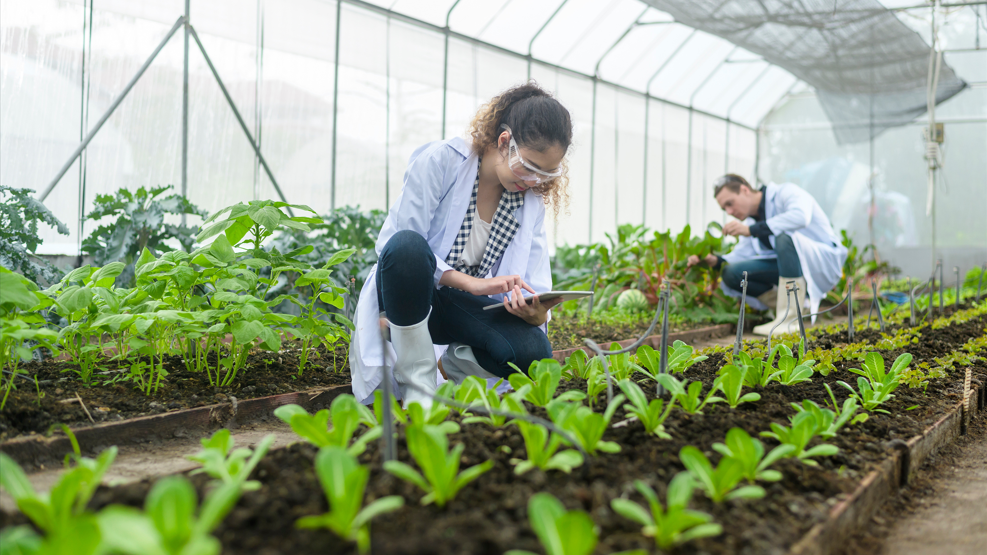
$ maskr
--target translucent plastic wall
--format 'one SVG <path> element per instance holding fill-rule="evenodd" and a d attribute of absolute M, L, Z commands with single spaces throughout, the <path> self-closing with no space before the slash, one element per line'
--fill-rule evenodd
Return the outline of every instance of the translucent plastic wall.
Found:
<path fill-rule="evenodd" d="M 638 0 L 437 1 L 190 0 L 190 19 L 251 134 L 255 137 L 286 199 L 324 213 L 335 207 L 387 208 L 398 194 L 410 153 L 426 142 L 463 135 L 477 108 L 503 89 L 531 78 L 553 91 L 574 115 L 576 141 L 569 155 L 570 207 L 550 228 L 555 244 L 597 242 L 622 223 L 644 223 L 653 228 L 701 227 L 723 217 L 710 195 L 709 183 L 725 171 L 753 175 L 757 123 L 794 80 L 791 76 L 717 38 L 681 26 Z M 184 0 L 0 0 L 0 184 L 44 190 L 86 133 L 104 113 L 186 9 Z M 47 233 L 44 252 L 72 255 L 95 224 L 81 222 L 96 195 L 143 186 L 172 185 L 181 192 L 184 32 L 178 31 L 45 202 L 73 230 L 70 238 Z M 188 198 L 209 212 L 239 201 L 278 197 L 193 39 L 189 54 Z"/>
<path fill-rule="evenodd" d="M 944 58 L 971 87 L 936 108 L 936 120 L 944 124 L 943 168 L 937 176 L 934 209 L 929 211 L 928 175 L 923 131 L 927 118 L 883 132 L 874 141 L 838 147 L 829 123 L 811 91 L 793 92 L 764 120 L 760 137 L 759 180 L 797 183 L 811 192 L 825 209 L 837 229 L 847 229 L 861 247 L 873 241 L 880 255 L 914 277 L 928 278 L 933 259 L 944 258 L 948 283 L 953 265 L 964 271 L 987 261 L 987 83 L 987 51 L 970 49 L 946 53 Z"/>

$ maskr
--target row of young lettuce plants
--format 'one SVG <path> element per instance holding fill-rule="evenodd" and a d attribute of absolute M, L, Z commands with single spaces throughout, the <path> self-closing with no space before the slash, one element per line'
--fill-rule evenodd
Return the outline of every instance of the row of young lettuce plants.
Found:
<path fill-rule="evenodd" d="M 170 355 L 179 355 L 187 371 L 205 373 L 213 386 L 227 386 L 234 382 L 254 349 L 280 351 L 288 339 L 298 351 L 298 374 L 306 371 L 312 350 L 322 345 L 331 351 L 337 342 L 347 342 L 352 323 L 341 313 L 328 308 L 343 309 L 345 289 L 332 280 L 332 271 L 355 251 L 351 249 L 337 251 L 317 268 L 302 260 L 314 247 L 302 245 L 289 252 L 262 248 L 264 241 L 280 230 L 304 232 L 323 221 L 308 207 L 268 201 L 257 201 L 231 206 L 210 216 L 195 240 L 210 244 L 187 253 L 178 249 L 155 256 L 146 248 L 135 262 L 135 286 L 119 288 L 115 283 L 126 264 L 117 261 L 98 268 L 85 266 L 72 271 L 44 290 L 23 276 L 0 267 L 0 362 L 4 399 L 17 384 L 22 365 L 39 346 L 67 359 L 78 377 L 86 386 L 109 381 L 128 381 L 147 395 L 153 395 L 167 372 L 164 361 Z M 111 363 L 130 371 L 110 378 L 98 371 Z M 283 302 L 298 306 L 295 314 L 274 312 Z M 293 208 L 313 215 L 292 217 L 284 211 Z M 304 297 L 287 291 L 305 291 Z"/>
<path fill-rule="evenodd" d="M 987 302 L 919 327 L 882 336 L 880 345 L 845 344 L 829 350 L 827 363 L 819 362 L 803 343 L 780 342 L 768 353 L 757 343 L 725 362 L 708 392 L 700 380 L 689 381 L 690 368 L 707 357 L 680 341 L 669 347 L 667 373 L 658 373 L 658 353 L 649 347 L 608 359 L 611 377 L 622 392 L 608 402 L 602 397 L 607 385 L 602 362 L 577 351 L 563 365 L 551 359 L 534 362 L 527 372 L 510 376 L 512 392 L 501 395 L 484 381 L 472 377 L 460 385 L 443 384 L 429 408 L 414 402 L 406 409 L 378 393 L 372 407 L 363 406 L 351 395 L 340 395 L 328 408 L 313 415 L 293 404 L 274 411 L 301 439 L 319 448 L 314 468 L 330 509 L 325 514 L 304 516 L 295 523 L 298 528 L 323 528 L 369 552 L 371 520 L 405 505 L 402 496 L 389 495 L 363 505 L 371 468 L 356 458 L 383 435 L 384 402 L 390 402 L 394 423 L 403 426 L 411 461 L 386 461 L 382 469 L 422 490 L 421 504 L 449 505 L 471 483 L 493 467 L 492 459 L 461 470 L 462 444 L 452 445 L 451 437 L 465 425 L 516 426 L 523 438 L 526 457 L 510 459 L 517 475 L 537 469 L 568 473 L 584 464 L 586 457 L 608 457 L 620 451 L 620 445 L 603 439 L 619 412 L 624 426 L 637 420 L 656 441 L 671 437 L 662 425 L 674 410 L 697 415 L 716 402 L 732 408 L 761 400 L 755 388 L 791 386 L 836 371 L 833 363 L 855 363 L 856 386 L 838 381 L 850 394 L 840 405 L 827 383 L 831 404 L 823 407 L 808 399 L 794 404 L 788 422 L 773 423 L 758 435 L 771 441 L 768 446 L 739 427 L 733 428 L 712 448 L 721 456 L 716 466 L 695 446 L 687 445 L 677 453 L 684 470 L 670 479 L 664 503 L 647 483 L 637 479 L 633 485 L 646 501 L 646 507 L 625 498 L 611 499 L 612 511 L 642 526 L 640 531 L 663 550 L 724 531 L 711 515 L 689 508 L 696 491 L 717 503 L 758 499 L 767 494 L 761 484 L 783 478 L 773 466 L 782 459 L 793 459 L 808 465 L 839 450 L 827 441 L 885 408 L 899 386 L 922 387 L 908 382 L 913 356 L 905 352 L 890 362 L 874 349 L 900 351 L 920 337 L 926 325 L 939 329 L 984 316 Z M 0 542 L 23 553 L 53 554 L 70 553 L 218 554 L 219 542 L 210 534 L 245 492 L 261 487 L 247 478 L 274 441 L 266 437 L 255 449 L 235 448 L 228 430 L 202 440 L 203 450 L 191 457 L 214 482 L 200 507 L 194 489 L 184 477 L 167 477 L 154 484 L 142 510 L 111 506 L 93 514 L 86 505 L 117 452 L 111 447 L 94 460 L 74 454 L 73 463 L 49 494 L 37 494 L 15 462 L 0 454 L 0 482 L 43 536 L 26 526 L 4 529 Z M 549 555 L 581 555 L 593 552 L 599 534 L 589 513 L 567 510 L 549 493 L 538 493 L 529 499 L 528 515 L 533 529 Z M 970 340 L 955 356 L 934 360 L 942 372 L 975 362 L 987 349 L 987 334 Z M 577 377 L 586 380 L 587 391 L 559 387 Z M 660 384 L 669 395 L 651 399 L 644 393 Z M 532 411 L 547 414 L 550 423 L 531 417 Z"/>

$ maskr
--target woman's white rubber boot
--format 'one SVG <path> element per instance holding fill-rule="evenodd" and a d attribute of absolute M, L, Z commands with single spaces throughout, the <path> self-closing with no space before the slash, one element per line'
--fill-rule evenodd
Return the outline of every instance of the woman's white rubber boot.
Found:
<path fill-rule="evenodd" d="M 446 352 L 442 357 L 442 368 L 448 379 L 459 386 L 468 376 L 476 376 L 482 379 L 498 378 L 495 375 L 482 368 L 477 361 L 471 347 L 461 343 L 453 342 L 449 346 Z"/>
<path fill-rule="evenodd" d="M 437 388 L 437 365 L 431 337 L 428 328 L 428 316 L 421 322 L 407 326 L 400 326 L 390 323 L 391 342 L 396 354 L 396 359 L 393 369 L 394 376 L 405 407 L 412 402 L 419 402 L 424 409 L 432 406 L 432 398 Z"/>
<path fill-rule="evenodd" d="M 804 301 L 806 294 L 806 282 L 804 277 L 792 278 L 780 277 L 777 290 L 777 300 L 775 309 L 776 317 L 771 321 L 753 328 L 753 334 L 763 336 L 783 334 L 791 331 L 790 327 L 797 325 L 798 314 L 795 303 L 802 301 L 795 299 L 796 295 L 787 292 L 787 282 L 794 281 L 798 286 L 798 298 Z M 772 335 L 771 329 L 775 329 Z"/>

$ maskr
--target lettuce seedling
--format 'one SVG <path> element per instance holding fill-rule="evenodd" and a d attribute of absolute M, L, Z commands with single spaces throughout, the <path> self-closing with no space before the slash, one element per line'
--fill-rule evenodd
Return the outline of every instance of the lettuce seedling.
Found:
<path fill-rule="evenodd" d="M 777 460 L 790 456 L 795 447 L 790 445 L 781 445 L 777 446 L 765 456 L 763 444 L 758 440 L 753 438 L 743 429 L 735 427 L 729 430 L 726 435 L 726 444 L 720 443 L 713 443 L 712 448 L 725 457 L 737 460 L 741 465 L 743 475 L 752 485 L 756 480 L 769 481 L 779 481 L 782 477 L 781 473 L 775 470 L 768 469 Z"/>
<path fill-rule="evenodd" d="M 715 387 L 711 388 L 704 398 L 702 395 L 702 382 L 696 381 L 689 383 L 686 389 L 685 382 L 681 382 L 673 376 L 669 374 L 658 374 L 657 380 L 671 395 L 673 401 L 677 401 L 683 410 L 689 414 L 702 414 L 702 408 L 714 399 L 713 395 L 716 391 Z"/>
<path fill-rule="evenodd" d="M 743 351 L 739 351 L 733 362 L 746 370 L 744 385 L 751 387 L 759 386 L 765 387 L 775 379 L 775 373 L 771 372 L 772 368 L 770 364 L 758 357 L 752 357 Z M 772 359 L 779 348 L 784 345 L 778 345 L 772 351 Z"/>
<path fill-rule="evenodd" d="M 597 450 L 609 453 L 615 453 L 620 451 L 620 446 L 614 442 L 601 440 L 616 410 L 622 406 L 625 398 L 623 395 L 616 395 L 603 414 L 596 413 L 591 409 L 578 403 L 559 402 L 553 403 L 547 409 L 552 420 L 556 425 L 572 434 L 588 454 L 595 454 Z"/>
<path fill-rule="evenodd" d="M 336 446 L 349 449 L 354 456 L 363 452 L 369 442 L 380 437 L 382 431 L 368 408 L 358 403 L 352 395 L 344 394 L 333 399 L 329 410 L 323 409 L 312 415 L 300 406 L 294 404 L 284 405 L 275 409 L 274 415 L 290 425 L 293 431 L 305 440 L 319 447 Z M 371 428 L 358 439 L 350 444 L 360 424 Z M 329 428 L 330 415 L 333 426 Z"/>
<path fill-rule="evenodd" d="M 488 411 L 492 410 L 501 411 L 506 410 L 497 391 L 503 382 L 503 379 L 497 381 L 492 388 L 488 388 L 486 380 L 473 376 L 468 376 L 457 390 L 457 400 L 462 403 L 483 408 Z M 497 414 L 489 413 L 483 416 L 469 416 L 463 419 L 463 424 L 481 423 L 496 427 L 505 425 L 508 417 Z"/>
<path fill-rule="evenodd" d="M 807 411 L 813 413 L 817 426 L 815 434 L 825 439 L 829 439 L 836 436 L 835 435 L 853 416 L 859 408 L 856 398 L 850 397 L 844 401 L 841 411 L 838 414 L 832 410 L 821 407 L 814 402 L 808 399 L 804 400 L 801 406 L 796 403 L 791 403 L 791 406 L 798 412 L 802 412 Z"/>
<path fill-rule="evenodd" d="M 435 502 L 440 508 L 454 498 L 462 488 L 492 468 L 494 462 L 490 460 L 459 472 L 460 461 L 464 445 L 460 443 L 450 451 L 447 435 L 438 427 L 430 425 L 409 426 L 406 431 L 408 449 L 423 473 L 420 473 L 407 464 L 399 461 L 388 461 L 384 463 L 384 470 L 401 479 L 416 485 L 427 493 L 421 500 L 422 506 Z"/>
<path fill-rule="evenodd" d="M 863 408 L 869 412 L 878 412 L 886 414 L 891 414 L 886 410 L 878 408 L 878 407 L 896 396 L 891 393 L 898 388 L 899 383 L 896 377 L 884 384 L 874 388 L 869 380 L 863 377 L 858 377 L 858 389 L 854 390 L 852 386 L 842 381 L 836 382 L 850 391 L 851 397 L 857 400 Z"/>
<path fill-rule="evenodd" d="M 569 449 L 558 452 L 563 440 L 556 434 L 550 432 L 543 426 L 523 420 L 518 419 L 511 422 L 517 426 L 523 437 L 528 460 L 518 459 L 510 459 L 510 463 L 515 465 L 515 474 L 521 475 L 536 467 L 544 471 L 551 470 L 560 470 L 569 474 L 574 468 L 582 465 L 584 461 L 583 457 L 577 450 Z"/>
<path fill-rule="evenodd" d="M 394 421 L 403 424 L 407 424 L 407 413 L 405 410 L 395 396 L 391 396 L 391 413 Z M 381 423 L 384 421 L 383 410 L 383 392 L 379 390 L 374 391 L 373 413 L 376 422 Z"/>
<path fill-rule="evenodd" d="M 694 485 L 692 477 L 685 471 L 676 475 L 669 484 L 667 495 L 667 509 L 662 506 L 655 491 L 641 480 L 635 480 L 635 486 L 649 504 L 647 508 L 627 499 L 613 499 L 610 506 L 621 516 L 639 523 L 643 526 L 642 535 L 654 537 L 658 547 L 663 550 L 670 550 L 676 546 L 700 538 L 716 536 L 722 534 L 722 526 L 710 522 L 713 518 L 705 513 L 687 509 L 688 503 L 692 496 Z"/>
<path fill-rule="evenodd" d="M 524 399 L 537 406 L 545 407 L 554 400 L 559 401 L 571 401 L 584 399 L 585 394 L 580 391 L 571 390 L 559 395 L 556 399 L 555 394 L 561 379 L 561 365 L 553 359 L 544 359 L 539 361 L 533 361 L 527 375 L 512 364 L 517 372 L 510 375 L 507 380 L 515 390 L 520 390 L 525 386 L 531 387 Z"/>
<path fill-rule="evenodd" d="M 819 429 L 826 424 L 816 421 L 816 415 L 809 411 L 803 411 L 794 416 L 791 421 L 791 427 L 786 427 L 776 423 L 771 423 L 772 432 L 761 432 L 760 436 L 773 438 L 784 445 L 790 445 L 794 448 L 788 456 L 796 457 L 804 463 L 815 467 L 818 463 L 812 460 L 813 457 L 835 455 L 840 450 L 835 446 L 824 443 L 806 450 L 806 448 Z"/>
<path fill-rule="evenodd" d="M 19 510 L 33 522 L 35 526 L 48 536 L 47 540 L 53 544 L 70 539 L 62 536 L 71 533 L 73 528 L 90 529 L 91 525 L 86 523 L 91 516 L 87 511 L 87 506 L 105 474 L 117 455 L 117 447 L 111 447 L 102 452 L 96 459 L 76 456 L 77 465 L 64 472 L 49 493 L 36 493 L 20 466 L 5 454 L 0 453 L 0 484 L 10 495 Z"/>
<path fill-rule="evenodd" d="M 744 499 L 758 499 L 764 497 L 765 489 L 755 485 L 749 485 L 738 488 L 736 487 L 744 477 L 744 466 L 738 459 L 723 457 L 715 469 L 705 455 L 694 446 L 685 446 L 680 451 L 679 456 L 681 461 L 697 484 L 712 501 L 720 503 L 725 500 Z"/>
<path fill-rule="evenodd" d="M 784 385 L 793 385 L 804 382 L 810 381 L 813 374 L 813 370 L 814 360 L 797 360 L 792 356 L 790 351 L 787 346 L 779 345 L 778 347 L 784 351 L 779 358 L 778 365 L 778 371 L 771 374 L 771 379 L 775 379 Z"/>
<path fill-rule="evenodd" d="M 735 408 L 741 403 L 758 401 L 761 397 L 758 393 L 753 392 L 741 395 L 745 377 L 746 370 L 732 364 L 729 364 L 720 369 L 720 374 L 713 384 L 713 390 L 718 389 L 723 392 L 725 398 L 717 397 L 711 397 L 708 402 L 726 402 L 731 408 Z"/>
<path fill-rule="evenodd" d="M 597 357 L 588 357 L 585 351 L 580 349 L 576 351 L 566 359 L 565 363 L 562 367 L 562 376 L 567 379 L 571 379 L 575 377 L 584 379 L 588 379 L 591 372 L 598 367 L 602 372 L 601 363 Z"/>
<path fill-rule="evenodd" d="M 148 494 L 143 511 L 127 506 L 113 505 L 101 511 L 97 517 L 103 538 L 103 545 L 109 553 L 125 555 L 218 555 L 222 549 L 220 543 L 211 533 L 235 505 L 241 494 L 241 484 L 235 482 L 222 485 L 207 495 L 196 517 L 198 502 L 196 491 L 187 478 L 180 476 L 170 476 L 157 481 Z"/>
<path fill-rule="evenodd" d="M 592 368 L 586 380 L 587 388 L 587 401 L 590 407 L 594 407 L 597 397 L 607 390 L 607 383 L 605 373 L 602 367 L 598 365 Z"/>
<path fill-rule="evenodd" d="M 864 358 L 863 369 L 850 368 L 849 371 L 855 373 L 868 379 L 872 389 L 877 390 L 882 388 L 893 382 L 898 382 L 900 374 L 906 370 L 912 359 L 912 355 L 908 353 L 904 353 L 896 359 L 889 370 L 885 372 L 885 363 L 883 358 L 878 352 L 868 352 Z"/>
<path fill-rule="evenodd" d="M 254 450 L 246 448 L 233 449 L 235 442 L 228 429 L 220 429 L 210 437 L 200 440 L 203 448 L 199 453 L 186 457 L 190 460 L 201 464 L 202 468 L 194 470 L 191 474 L 203 472 L 222 483 L 226 484 L 236 482 L 242 483 L 244 491 L 253 491 L 260 488 L 260 482 L 247 479 L 249 475 L 244 473 L 253 468 L 247 461 L 253 457 L 259 460 L 267 453 L 275 439 L 274 434 L 265 436 Z"/>
<path fill-rule="evenodd" d="M 647 374 L 642 367 L 632 361 L 630 353 L 621 353 L 607 356 L 610 372 L 612 377 L 615 381 L 619 381 L 627 379 L 636 372 L 640 371 Z M 610 347 L 610 351 L 618 351 L 622 349 L 618 342 L 613 342 Z"/>
<path fill-rule="evenodd" d="M 356 542 L 360 553 L 368 553 L 370 549 L 370 521 L 376 516 L 397 510 L 405 504 L 401 496 L 389 496 L 378 499 L 363 508 L 364 495 L 369 476 L 369 468 L 359 464 L 354 456 L 340 447 L 327 447 L 320 450 L 315 460 L 315 470 L 328 502 L 329 512 L 316 516 L 306 516 L 296 522 L 297 528 L 328 528 L 344 540 Z"/>
<path fill-rule="evenodd" d="M 588 555 L 593 552 L 598 542 L 598 533 L 594 523 L 589 514 L 580 510 L 566 511 L 563 505 L 553 495 L 546 493 L 537 493 L 530 498 L 528 505 L 528 515 L 531 526 L 548 555 Z M 510 550 L 504 555 L 536 555 L 531 552 L 522 550 Z"/>
<path fill-rule="evenodd" d="M 408 426 L 421 428 L 427 426 L 431 426 L 439 428 L 446 435 L 460 432 L 460 426 L 455 422 L 446 420 L 451 411 L 447 406 L 439 403 L 435 403 L 427 409 L 423 408 L 419 402 L 412 402 L 408 407 L 407 411 L 408 421 Z"/>
<path fill-rule="evenodd" d="M 654 399 L 649 402 L 640 387 L 635 383 L 629 380 L 622 380 L 618 384 L 629 402 L 625 407 L 628 413 L 636 417 L 642 424 L 647 432 L 655 435 L 663 439 L 671 439 L 670 435 L 664 431 L 663 423 L 669 416 L 675 404 L 675 396 L 665 409 L 663 399 Z"/>

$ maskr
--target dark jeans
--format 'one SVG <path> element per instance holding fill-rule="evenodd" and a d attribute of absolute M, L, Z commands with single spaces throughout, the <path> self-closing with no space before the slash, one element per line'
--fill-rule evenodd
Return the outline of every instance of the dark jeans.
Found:
<path fill-rule="evenodd" d="M 743 273 L 747 272 L 748 283 L 747 290 L 749 295 L 758 296 L 768 291 L 777 284 L 780 277 L 794 278 L 802 276 L 799 258 L 792 239 L 787 233 L 776 235 L 775 250 L 778 259 L 759 259 L 726 264 L 721 273 L 721 278 L 726 286 L 738 291 L 742 289 L 741 284 Z"/>
<path fill-rule="evenodd" d="M 445 345 L 456 342 L 471 346 L 478 363 L 486 370 L 504 378 L 515 371 L 507 364 L 511 362 L 526 372 L 532 361 L 552 357 L 551 344 L 542 330 L 503 310 L 483 311 L 483 307 L 499 302 L 486 296 L 478 296 L 449 287 L 435 288 L 433 278 L 436 268 L 436 260 L 426 240 L 420 235 L 411 231 L 399 231 L 387 242 L 379 257 L 376 275 L 378 302 L 381 310 L 393 325 L 408 326 L 429 318 L 428 327 L 434 344 Z"/>

